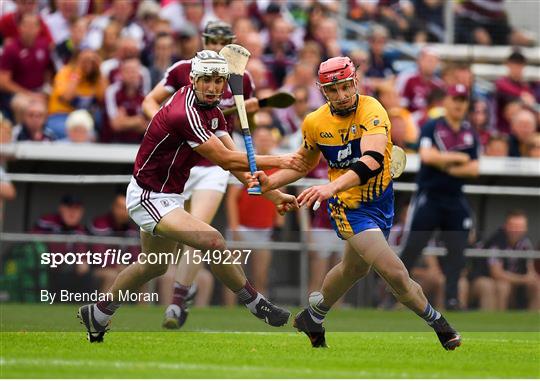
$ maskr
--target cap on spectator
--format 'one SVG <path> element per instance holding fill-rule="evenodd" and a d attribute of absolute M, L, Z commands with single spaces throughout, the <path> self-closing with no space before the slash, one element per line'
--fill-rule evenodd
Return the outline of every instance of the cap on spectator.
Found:
<path fill-rule="evenodd" d="M 61 203 L 62 205 L 71 206 L 82 206 L 82 200 L 77 196 L 73 194 L 65 194 L 61 199 Z"/>
<path fill-rule="evenodd" d="M 515 50 L 508 56 L 507 61 L 508 62 L 509 62 L 521 64 L 525 64 L 527 63 L 527 59 L 526 58 L 520 51 L 516 50 Z"/>
<path fill-rule="evenodd" d="M 281 13 L 281 9 L 280 5 L 273 2 L 271 2 L 268 6 L 266 10 L 266 13 L 269 14 L 277 14 Z"/>
<path fill-rule="evenodd" d="M 198 31 L 196 27 L 190 22 L 186 22 L 182 25 L 181 29 L 178 30 L 177 35 L 177 36 L 181 38 L 184 37 L 190 38 L 198 35 Z"/>
<path fill-rule="evenodd" d="M 66 121 L 66 129 L 70 129 L 75 127 L 80 126 L 84 127 L 88 132 L 93 132 L 94 128 L 94 122 L 89 112 L 85 110 L 77 110 L 70 113 Z"/>
<path fill-rule="evenodd" d="M 469 98 L 469 94 L 468 90 L 466 86 L 462 84 L 458 84 L 448 87 L 447 91 L 447 95 L 453 98 L 462 98 L 467 99 Z"/>
<path fill-rule="evenodd" d="M 154 1 L 150 0 L 143 0 L 139 5 L 137 11 L 137 17 L 139 20 L 143 20 L 146 18 L 155 17 L 159 17 L 160 9 L 161 9 L 159 4 Z"/>

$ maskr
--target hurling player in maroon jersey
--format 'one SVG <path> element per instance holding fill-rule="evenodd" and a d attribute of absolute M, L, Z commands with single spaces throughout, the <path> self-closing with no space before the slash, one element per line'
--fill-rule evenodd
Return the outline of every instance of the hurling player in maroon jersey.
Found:
<path fill-rule="evenodd" d="M 184 189 L 183 195 L 186 200 L 190 200 L 189 211 L 194 217 L 210 225 L 221 203 L 227 188 L 229 173 L 205 158 L 199 162 L 192 168 L 189 179 Z M 176 270 L 173 297 L 165 314 L 164 327 L 174 329 L 181 328 L 189 313 L 185 303 L 194 297 L 200 277 L 204 277 L 203 272 L 207 272 L 202 263 L 194 264 L 191 248 L 185 247 L 189 254 L 183 257 Z M 143 110 L 149 119 L 159 110 L 162 103 L 182 87 L 190 83 L 191 60 L 181 60 L 172 65 L 166 72 L 163 79 L 145 98 L 143 105 Z M 235 36 L 230 25 L 221 21 L 212 21 L 207 24 L 203 33 L 203 48 L 218 52 L 226 45 L 234 42 Z M 244 93 L 246 100 L 246 111 L 253 112 L 258 111 L 258 100 L 252 96 L 254 92 L 254 85 L 250 75 L 246 70 L 243 80 Z M 233 94 L 227 85 L 219 106 L 222 109 L 234 106 Z M 226 118 L 229 134 L 234 130 L 235 118 L 231 115 Z"/>
<path fill-rule="evenodd" d="M 142 252 L 137 261 L 118 274 L 109 292 L 113 300 L 108 299 L 80 307 L 78 316 L 87 329 L 90 342 L 102 341 L 112 316 L 122 301 L 122 295 L 137 290 L 148 281 L 166 272 L 170 261 L 162 260 L 155 264 L 141 261 L 145 253 L 176 253 L 177 243 L 183 243 L 204 252 L 210 251 L 213 260 L 210 264 L 213 273 L 229 288 L 236 293 L 240 301 L 258 318 L 273 326 L 283 326 L 288 320 L 290 312 L 273 305 L 250 285 L 240 265 L 224 262 L 225 239 L 216 229 L 186 212 L 183 208 L 184 200 L 181 195 L 192 168 L 202 156 L 232 172 L 240 181 L 244 182 L 245 171 L 249 170 L 247 154 L 234 150 L 234 143 L 228 133 L 224 116 L 217 106 L 224 91 L 228 75 L 228 65 L 223 57 L 213 51 L 205 50 L 198 53 L 192 61 L 191 84 L 183 87 L 173 95 L 151 120 L 136 157 L 132 179 L 127 190 L 126 205 L 131 218 L 140 226 Z M 279 156 L 256 156 L 257 166 L 262 169 L 277 168 L 294 168 L 305 171 L 305 166 L 296 153 Z M 264 196 L 274 203 L 280 212 L 299 208 L 295 197 L 276 191 Z"/>

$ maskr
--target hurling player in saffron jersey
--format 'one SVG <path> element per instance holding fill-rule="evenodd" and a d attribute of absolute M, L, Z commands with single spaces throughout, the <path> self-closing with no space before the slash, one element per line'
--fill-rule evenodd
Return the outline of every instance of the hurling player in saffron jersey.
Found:
<path fill-rule="evenodd" d="M 321 152 L 328 162 L 330 183 L 305 189 L 298 197 L 301 206 L 317 206 L 324 200 L 328 200 L 328 211 L 333 227 L 340 238 L 347 241 L 342 261 L 329 271 L 324 280 L 321 291 L 312 293 L 309 299 L 309 306 L 295 317 L 294 326 L 308 335 L 314 347 L 326 347 L 323 321 L 330 308 L 349 288 L 373 268 L 388 284 L 396 298 L 428 323 L 435 331 L 443 347 L 451 351 L 461 344 L 461 337 L 428 302 L 420 286 L 410 278 L 405 266 L 391 249 L 386 240 L 393 220 L 393 194 L 391 170 L 392 143 L 390 137 L 391 125 L 386 111 L 377 100 L 369 96 L 359 95 L 355 68 L 349 57 L 334 57 L 320 64 L 318 76 L 320 88 L 328 103 L 306 116 L 302 126 L 304 141 L 298 152 L 311 166 L 317 165 Z M 302 178 L 307 172 L 284 168 L 268 177 L 261 171 L 255 173 L 264 191 L 278 188 Z"/>
<path fill-rule="evenodd" d="M 243 179 L 249 167 L 246 153 L 234 151 L 234 145 L 229 134 L 223 114 L 217 107 L 225 88 L 229 74 L 226 60 L 217 53 L 204 49 L 191 60 L 191 85 L 183 87 L 173 95 L 151 120 L 137 154 L 132 179 L 128 187 L 126 204 L 130 217 L 141 227 L 141 243 L 143 253 L 175 253 L 177 244 L 182 243 L 203 251 L 212 250 L 212 257 L 225 249 L 225 238 L 211 226 L 192 216 L 184 210 L 182 193 L 191 169 L 202 156 L 230 171 L 239 179 Z M 90 341 L 102 341 L 113 314 L 120 305 L 119 296 L 121 291 L 138 290 L 144 283 L 164 273 L 170 264 L 166 263 L 151 264 L 139 262 L 133 263 L 118 275 L 109 291 L 113 296 L 113 301 L 106 300 L 83 306 L 79 310 L 79 317 L 86 327 Z M 247 280 L 240 265 L 227 264 L 219 259 L 210 264 L 212 271 L 229 288 L 236 293 L 240 301 L 257 317 L 274 326 L 283 326 L 291 315 L 288 311 L 275 306 L 253 288 Z M 302 171 L 306 167 L 296 153 L 282 156 L 256 156 L 257 165 L 261 168 L 295 168 Z M 275 191 L 266 197 L 274 202 L 281 212 L 293 209 L 297 206 L 295 197 Z"/>

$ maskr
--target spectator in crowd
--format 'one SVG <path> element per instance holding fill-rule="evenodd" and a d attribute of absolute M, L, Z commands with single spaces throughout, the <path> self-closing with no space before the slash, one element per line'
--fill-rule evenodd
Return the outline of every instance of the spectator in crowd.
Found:
<path fill-rule="evenodd" d="M 54 56 L 56 69 L 60 70 L 62 66 L 71 62 L 78 54 L 82 50 L 84 41 L 88 28 L 88 21 L 84 18 L 78 18 L 70 24 L 70 34 L 68 38 L 55 46 Z"/>
<path fill-rule="evenodd" d="M 141 50 L 136 40 L 130 37 L 122 37 L 118 42 L 117 51 L 114 57 L 105 61 L 100 65 L 100 69 L 103 76 L 105 76 L 110 84 L 112 84 L 121 80 L 120 68 L 123 61 L 129 59 L 140 59 Z M 142 89 L 146 95 L 151 89 L 151 78 L 149 70 L 144 65 L 139 65 L 139 74 L 142 80 Z"/>
<path fill-rule="evenodd" d="M 303 86 L 309 88 L 308 105 L 310 109 L 315 110 L 326 102 L 317 85 L 317 79 L 316 74 L 317 66 L 311 66 L 310 62 L 298 61 L 286 77 L 282 88 L 287 91 L 291 91 L 294 87 Z"/>
<path fill-rule="evenodd" d="M 510 133 L 510 120 L 505 109 L 508 104 L 515 101 L 519 101 L 526 106 L 533 107 L 536 103 L 533 90 L 529 84 L 525 81 L 523 72 L 527 61 L 525 56 L 520 51 L 515 51 L 506 59 L 506 66 L 508 70 L 508 75 L 495 81 L 495 97 L 498 123 L 496 128 L 502 133 Z"/>
<path fill-rule="evenodd" d="M 13 141 L 51 141 L 56 139 L 56 137 L 52 131 L 45 127 L 45 123 L 47 118 L 47 110 L 45 102 L 42 97 L 31 97 L 28 102 L 23 112 L 22 120 L 22 124 L 14 126 L 13 137 Z"/>
<path fill-rule="evenodd" d="M 142 103 L 145 97 L 145 93 L 143 92 L 142 79 L 140 73 L 140 62 L 136 57 L 122 61 L 120 69 L 120 81 L 113 83 L 107 87 L 105 94 L 105 101 L 106 121 L 100 136 L 100 141 L 105 142 L 128 143 L 139 143 L 147 126 L 147 121 L 142 112 Z"/>
<path fill-rule="evenodd" d="M 512 27 L 509 23 L 508 16 L 505 7 L 504 0 L 492 0 L 486 1 L 464 0 L 456 4 L 457 12 L 455 30 L 456 34 L 455 43 L 469 44 L 490 45 L 530 45 L 532 41 L 526 34 Z"/>
<path fill-rule="evenodd" d="M 373 78 L 381 78 L 385 79 L 395 77 L 396 72 L 393 66 L 393 59 L 385 52 L 385 48 L 388 37 L 388 31 L 383 25 L 375 25 L 370 29 L 369 40 L 369 67 L 365 73 L 366 77 Z"/>
<path fill-rule="evenodd" d="M 51 60 L 48 41 L 40 36 L 40 20 L 37 14 L 29 13 L 25 13 L 20 16 L 18 27 L 19 34 L 6 43 L 1 53 L 0 62 L 0 97 L 2 98 L 1 111 L 5 112 L 11 96 L 16 93 L 20 93 L 31 94 L 35 92 L 41 92 L 46 84 L 53 69 L 53 65 Z"/>
<path fill-rule="evenodd" d="M 411 74 L 403 74 L 398 77 L 398 87 L 405 106 L 413 113 L 420 113 L 424 112 L 427 106 L 427 96 L 435 89 L 442 89 L 445 84 L 435 75 L 440 62 L 439 57 L 435 51 L 426 47 L 421 50 L 418 57 L 417 62 L 418 67 L 417 71 Z"/>
<path fill-rule="evenodd" d="M 106 85 L 106 80 L 101 74 L 99 69 L 100 65 L 100 59 L 97 53 L 91 49 L 85 48 L 79 53 L 74 62 L 64 66 L 55 76 L 48 109 L 49 115 L 47 125 L 55 134 L 59 138 L 64 138 L 66 134 L 65 129 L 65 123 L 69 113 L 77 109 L 85 109 L 94 111 L 98 111 L 103 102 Z"/>
<path fill-rule="evenodd" d="M 377 11 L 375 20 L 386 27 L 390 32 L 393 39 L 402 40 L 410 40 L 410 32 L 411 22 L 414 17 L 414 7 L 410 1 L 388 0 L 379 0 L 376 9 Z"/>
<path fill-rule="evenodd" d="M 110 59 L 114 58 L 117 53 L 118 47 L 118 43 L 120 39 L 122 29 L 121 24 L 115 21 L 111 21 L 105 28 L 103 31 L 103 35 L 102 42 L 99 48 L 96 50 L 100 57 L 102 62 Z"/>
<path fill-rule="evenodd" d="M 412 117 L 416 120 L 418 120 L 417 125 L 421 128 L 430 120 L 436 119 L 444 116 L 445 111 L 444 106 L 444 100 L 446 96 L 446 91 L 441 88 L 436 88 L 431 91 L 427 97 L 426 101 L 427 103 L 426 108 L 423 113 L 417 113 Z"/>
<path fill-rule="evenodd" d="M 285 109 L 277 109 L 275 114 L 281 123 L 283 138 L 280 143 L 280 147 L 292 151 L 301 144 L 301 125 L 306 115 L 313 110 L 309 108 L 309 89 L 304 86 L 298 86 L 292 89 L 292 93 L 295 98 L 295 102 L 292 106 Z"/>
<path fill-rule="evenodd" d="M 237 36 L 237 43 L 242 46 L 246 46 L 246 37 L 250 35 L 255 32 L 258 37 L 260 43 L 262 44 L 258 31 L 254 25 L 251 19 L 247 17 L 240 17 L 232 20 L 232 26 L 234 34 Z"/>
<path fill-rule="evenodd" d="M 77 110 L 70 113 L 66 121 L 66 137 L 65 141 L 73 143 L 84 143 L 93 142 L 95 138 L 94 126 L 94 122 L 89 112 L 85 110 Z"/>
<path fill-rule="evenodd" d="M 139 236 L 139 230 L 129 217 L 126 207 L 125 189 L 119 188 L 116 193 L 109 210 L 106 214 L 95 217 L 88 228 L 91 235 L 105 237 L 122 237 L 126 238 Z M 100 266 L 93 269 L 93 274 L 99 283 L 99 288 L 102 292 L 106 292 L 110 287 L 119 272 L 125 267 L 118 264 L 107 263 L 105 267 Z M 105 253 L 107 249 L 116 250 L 117 253 L 128 253 L 132 254 L 132 258 L 135 260 L 140 252 L 140 248 L 138 245 L 128 246 L 114 246 L 102 244 L 96 244 L 91 247 L 93 252 Z"/>
<path fill-rule="evenodd" d="M 286 75 L 289 70 L 294 64 L 296 57 L 296 48 L 291 39 L 291 26 L 284 18 L 276 18 L 270 27 L 269 40 L 264 50 L 263 57 L 263 61 L 271 70 L 278 86 L 282 85 Z"/>
<path fill-rule="evenodd" d="M 375 96 L 381 103 L 387 111 L 392 123 L 392 129 L 391 131 L 393 143 L 401 147 L 402 148 L 410 151 L 415 148 L 418 137 L 419 131 L 411 113 L 405 108 L 401 107 L 399 94 L 391 82 L 380 84 L 376 91 Z"/>
<path fill-rule="evenodd" d="M 3 227 L 3 211 L 4 201 L 13 200 L 16 196 L 16 190 L 5 170 L 3 161 L 0 157 L 0 229 L 4 228 Z M 11 122 L 0 113 L 0 144 L 8 144 L 12 142 L 12 126 Z"/>
<path fill-rule="evenodd" d="M 472 261 L 472 268 L 470 277 L 472 281 L 472 288 L 471 297 L 478 300 L 481 308 L 492 310 L 505 310 L 511 307 L 527 306 L 531 310 L 540 310 L 540 277 L 534 268 L 533 260 L 516 257 L 503 257 L 501 258 L 477 258 Z M 482 245 L 487 249 L 514 250 L 533 250 L 533 245 L 527 236 L 528 228 L 528 220 L 525 212 L 517 210 L 508 213 L 503 227 L 498 230 Z"/>
<path fill-rule="evenodd" d="M 244 43 L 240 43 L 238 40 L 236 43 L 240 44 L 246 48 L 251 54 L 249 59 L 262 59 L 263 55 L 264 46 L 261 40 L 260 36 L 258 32 L 252 32 L 242 37 Z"/>
<path fill-rule="evenodd" d="M 337 20 L 334 18 L 324 17 L 319 24 L 315 30 L 315 41 L 320 45 L 322 53 L 322 60 L 327 60 L 328 58 L 342 55 L 342 53 L 338 39 L 338 27 Z"/>
<path fill-rule="evenodd" d="M 133 17 L 135 4 L 134 2 L 122 0 L 112 0 L 109 10 L 106 14 L 94 18 L 89 27 L 88 38 L 88 42 L 91 48 L 95 50 L 99 49 L 102 44 L 104 31 L 108 24 L 113 21 L 119 23 L 121 27 L 121 36 L 130 38 L 136 41 L 137 47 L 142 50 L 144 42 L 144 31 L 141 26 L 136 23 Z"/>
<path fill-rule="evenodd" d="M 485 156 L 500 157 L 507 157 L 509 153 L 509 145 L 507 135 L 495 134 L 489 137 L 485 145 L 484 154 Z"/>
<path fill-rule="evenodd" d="M 266 199 L 253 197 L 248 194 L 246 186 L 238 185 L 230 185 L 226 195 L 227 217 L 228 225 L 234 240 L 271 244 L 272 229 L 276 224 L 277 214 L 274 204 Z M 249 257 L 252 283 L 255 288 L 268 295 L 268 282 L 271 259 L 271 249 L 255 249 Z M 258 155 L 270 155 L 277 144 L 271 129 L 259 125 L 253 132 L 253 143 Z M 236 303 L 236 295 L 228 289 L 224 289 L 224 297 L 225 305 L 231 305 Z M 270 174 L 274 171 L 266 171 Z"/>
<path fill-rule="evenodd" d="M 473 101 L 472 107 L 469 120 L 470 120 L 471 125 L 476 132 L 479 138 L 482 148 L 486 146 L 491 136 L 497 132 L 494 128 L 490 117 L 491 113 L 489 107 L 488 100 L 480 98 Z"/>
<path fill-rule="evenodd" d="M 33 233 L 52 234 L 84 235 L 88 232 L 82 224 L 84 209 L 82 201 L 78 196 L 71 194 L 67 194 L 62 197 L 56 213 L 45 215 L 39 218 L 32 231 Z M 86 263 L 71 264 L 73 265 L 64 264 L 60 265 L 56 268 L 50 268 L 50 278 L 49 290 L 53 292 L 58 292 L 61 290 L 68 290 L 72 292 L 93 292 L 96 288 L 93 281 L 90 265 Z M 86 253 L 88 249 L 88 245 L 78 242 L 67 242 L 65 243 L 51 243 L 47 244 L 49 252 L 65 254 L 69 252 L 76 253 Z"/>
<path fill-rule="evenodd" d="M 259 90 L 266 89 L 276 89 L 277 87 L 276 83 L 274 82 L 274 78 L 271 71 L 267 67 L 260 59 L 250 59 L 247 64 L 246 69 L 251 74 L 255 88 Z"/>
<path fill-rule="evenodd" d="M 19 125 L 23 123 L 23 118 L 24 112 L 26 108 L 32 97 L 24 93 L 16 93 L 12 98 L 10 102 L 10 112 L 12 116 L 11 119 L 14 125 Z"/>
<path fill-rule="evenodd" d="M 47 45 L 51 44 L 53 41 L 51 34 L 45 22 L 38 13 L 38 0 L 15 0 L 16 8 L 14 12 L 4 14 L 0 19 L 0 42 L 7 44 L 9 40 L 19 39 L 21 36 L 20 24 L 22 23 L 23 16 L 29 14 L 38 16 L 39 25 L 37 35 L 45 41 Z"/>
<path fill-rule="evenodd" d="M 153 47 L 153 55 L 150 68 L 151 84 L 152 88 L 162 79 L 164 74 L 168 67 L 174 63 L 173 52 L 174 54 L 174 40 L 172 36 L 168 34 L 161 34 L 156 36 Z"/>
<path fill-rule="evenodd" d="M 526 156 L 527 152 L 527 143 L 536 132 L 537 131 L 536 118 L 533 112 L 532 112 L 527 109 L 523 109 L 512 116 L 509 140 L 509 155 L 512 157 L 519 157 Z"/>
<path fill-rule="evenodd" d="M 71 34 L 71 25 L 78 19 L 79 15 L 78 2 L 71 0 L 55 0 L 56 11 L 45 15 L 44 20 L 52 36 L 54 45 L 58 45 L 69 39 Z"/>
<path fill-rule="evenodd" d="M 302 61 L 307 63 L 311 67 L 318 67 L 318 66 L 322 60 L 322 54 L 321 47 L 314 41 L 306 41 L 298 53 L 298 61 Z"/>
<path fill-rule="evenodd" d="M 527 144 L 527 152 L 526 156 L 528 157 L 535 158 L 540 158 L 540 133 L 537 132 L 530 137 Z"/>
<path fill-rule="evenodd" d="M 187 60 L 193 58 L 198 51 L 201 50 L 201 40 L 198 29 L 192 24 L 186 22 L 181 30 L 177 32 L 177 36 L 176 40 L 177 44 L 177 51 L 176 60 Z"/>
<path fill-rule="evenodd" d="M 413 269 L 418 257 L 430 239 L 434 230 L 441 229 L 441 240 L 446 244 L 448 253 L 442 261 L 443 272 L 446 278 L 445 305 L 447 309 L 459 309 L 458 292 L 458 281 L 464 265 L 464 251 L 468 243 L 468 236 L 472 223 L 470 209 L 464 196 L 462 188 L 465 179 L 478 176 L 478 154 L 479 146 L 478 139 L 469 124 L 465 119 L 469 104 L 469 93 L 464 85 L 456 85 L 449 88 L 444 104 L 445 108 L 445 116 L 431 121 L 423 126 L 419 141 L 419 151 L 421 165 L 417 178 L 418 189 L 411 207 L 411 224 L 401 257 L 408 270 Z"/>
<path fill-rule="evenodd" d="M 421 42 L 443 42 L 445 36 L 444 13 L 444 0 L 413 0 L 414 10 L 415 16 L 411 26 L 413 35 L 411 40 L 416 43 Z"/>

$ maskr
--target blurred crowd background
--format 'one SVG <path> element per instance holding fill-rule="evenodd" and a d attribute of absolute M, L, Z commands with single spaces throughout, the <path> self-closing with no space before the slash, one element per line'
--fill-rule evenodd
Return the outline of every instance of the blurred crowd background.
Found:
<path fill-rule="evenodd" d="M 507 9 L 513 2 L 501 0 L 461 0 L 448 3 L 442 0 L 319 0 L 288 1 L 260 0 L 2 0 L 0 11 L 0 143 L 63 141 L 67 144 L 94 143 L 138 144 L 149 121 L 143 115 L 141 105 L 145 95 L 161 80 L 167 69 L 178 60 L 190 59 L 202 46 L 201 32 L 210 20 L 223 20 L 232 26 L 237 42 L 252 52 L 247 68 L 251 72 L 258 99 L 284 89 L 297 97 L 294 105 L 286 109 L 261 109 L 255 116 L 255 145 L 261 153 L 296 150 L 301 140 L 300 126 L 304 116 L 326 102 L 316 86 L 318 64 L 331 56 L 348 55 L 358 67 L 359 93 L 376 97 L 388 111 L 391 120 L 393 143 L 414 154 L 422 125 L 444 113 L 443 102 L 448 86 L 462 84 L 471 92 L 468 121 L 480 137 L 482 156 L 540 158 L 540 57 L 531 57 L 531 51 L 537 54 L 539 33 L 511 24 Z M 479 258 L 471 260 L 461 282 L 461 308 L 539 308 L 538 262 L 521 258 Z M 126 214 L 124 190 L 120 188 L 113 198 L 102 203 L 111 205 L 109 213 L 87 219 L 82 199 L 75 193 L 66 194 L 46 215 L 33 222 L 32 232 L 137 237 L 138 231 Z M 7 263 L 19 263 L 19 274 L 27 262 L 27 281 L 35 287 L 95 287 L 105 290 L 121 267 L 113 266 L 95 270 L 88 266 L 75 266 L 59 277 L 35 266 L 33 256 L 48 246 L 34 244 L 15 247 L 9 254 L 10 262 L 4 258 L 4 275 L 10 275 Z M 227 225 L 232 238 L 259 241 L 279 240 L 281 229 L 287 224 L 270 208 L 244 196 L 244 190 L 232 184 L 226 197 Z M 528 237 L 527 212 L 509 209 L 499 231 L 471 237 L 470 247 L 530 250 L 536 246 Z M 493 66 L 500 75 L 483 75 L 472 60 L 448 59 L 440 44 L 449 40 L 454 43 L 490 47 L 503 46 L 512 48 Z M 440 307 L 445 282 L 435 257 L 426 256 L 413 273 Z M 318 289 L 326 271 L 340 254 L 328 249 L 310 254 L 310 290 Z M 255 286 L 272 294 L 269 272 L 272 260 L 270 250 L 261 250 L 252 271 Z M 314 214 L 307 225 L 315 242 L 336 242 L 325 215 Z M 214 280 L 207 271 L 199 275 L 197 305 L 222 301 L 213 291 Z M 2 158 L 0 192 L 3 200 L 15 199 L 17 191 L 9 179 Z M 397 212 L 392 244 L 399 245 L 407 207 L 404 201 Z M 87 244 L 68 243 L 47 248 L 54 252 L 104 250 Z M 369 305 L 392 306 L 384 289 L 375 282 Z M 168 303 L 172 279 L 171 271 L 158 284 L 164 303 Z M 249 226 L 267 233 L 247 237 L 237 232 L 237 226 Z M 11 289 L 10 300 L 33 300 L 21 290 Z M 323 164 L 311 174 L 316 178 L 326 178 Z M 451 30 L 445 25 L 450 11 L 453 22 Z M 258 207 L 257 217 L 249 212 Z"/>

